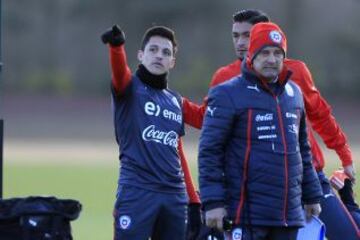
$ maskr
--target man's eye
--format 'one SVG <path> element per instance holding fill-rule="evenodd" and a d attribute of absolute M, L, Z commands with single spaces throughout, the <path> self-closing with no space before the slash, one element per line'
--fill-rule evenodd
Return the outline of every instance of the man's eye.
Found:
<path fill-rule="evenodd" d="M 283 52 L 281 51 L 277 51 L 273 54 L 277 57 L 282 57 L 283 56 Z"/>
<path fill-rule="evenodd" d="M 162 53 L 166 56 L 170 56 L 171 54 L 171 52 L 167 50 L 166 50 Z"/>

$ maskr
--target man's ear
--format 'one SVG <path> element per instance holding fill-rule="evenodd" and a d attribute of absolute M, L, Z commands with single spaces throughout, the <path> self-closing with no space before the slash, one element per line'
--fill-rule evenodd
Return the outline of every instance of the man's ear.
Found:
<path fill-rule="evenodd" d="M 140 62 L 142 62 L 144 53 L 142 50 L 138 50 L 138 52 L 137 57 Z"/>

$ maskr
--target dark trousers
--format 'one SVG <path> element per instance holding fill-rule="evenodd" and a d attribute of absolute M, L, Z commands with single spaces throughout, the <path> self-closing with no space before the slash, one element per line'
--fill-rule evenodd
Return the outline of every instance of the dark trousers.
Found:
<path fill-rule="evenodd" d="M 294 240 L 297 238 L 298 228 L 296 227 L 279 227 L 259 226 L 254 226 L 250 228 L 248 227 L 241 228 L 243 229 L 237 228 L 233 229 L 232 232 L 228 233 L 225 234 L 225 240 Z"/>
<path fill-rule="evenodd" d="M 150 191 L 147 190 L 126 185 L 120 187 L 114 211 L 114 240 L 147 240 L 151 237 L 152 240 L 185 240 L 185 228 L 187 205 L 187 198 L 185 193 L 162 193 Z"/>
<path fill-rule="evenodd" d="M 326 177 L 322 172 L 317 173 L 323 190 L 324 196 L 321 201 L 321 205 L 322 211 L 320 215 L 320 219 L 324 222 L 326 229 L 326 238 L 333 240 L 360 240 L 360 235 L 359 226 L 358 226 L 360 219 L 360 212 L 357 206 L 348 205 L 351 203 L 342 202 L 333 191 L 330 186 L 329 180 Z"/>

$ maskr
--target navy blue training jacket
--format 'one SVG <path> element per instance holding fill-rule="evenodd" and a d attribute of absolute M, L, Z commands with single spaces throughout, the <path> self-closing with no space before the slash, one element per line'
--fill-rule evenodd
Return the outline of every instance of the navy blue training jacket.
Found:
<path fill-rule="evenodd" d="M 118 184 L 125 185 L 130 185 L 158 192 L 185 192 L 185 187 L 183 174 L 178 153 L 178 145 L 179 137 L 184 135 L 184 127 L 180 95 L 168 89 L 155 89 L 144 83 L 139 79 L 137 75 L 134 75 L 129 85 L 123 94 L 119 96 L 112 90 L 112 96 L 114 116 L 114 122 L 116 139 L 119 145 L 121 166 Z"/>
<path fill-rule="evenodd" d="M 234 219 L 236 224 L 247 224 L 269 226 L 302 226 L 304 222 L 302 203 L 309 204 L 319 202 L 322 195 L 320 184 L 311 162 L 312 158 L 307 137 L 303 98 L 299 87 L 289 79 L 290 73 L 281 81 L 271 84 L 265 84 L 251 71 L 244 67 L 242 75 L 211 89 L 209 93 L 208 106 L 201 134 L 199 149 L 199 179 L 201 198 L 206 210 L 221 206 L 226 206 L 230 217 Z"/>

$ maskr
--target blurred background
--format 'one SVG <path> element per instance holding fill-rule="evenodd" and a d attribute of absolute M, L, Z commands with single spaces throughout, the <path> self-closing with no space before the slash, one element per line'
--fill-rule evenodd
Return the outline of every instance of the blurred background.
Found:
<path fill-rule="evenodd" d="M 137 63 L 136 55 L 144 31 L 154 24 L 167 25 L 175 30 L 179 43 L 176 68 L 170 73 L 170 87 L 200 104 L 207 91 L 211 76 L 217 68 L 233 61 L 235 57 L 231 39 L 232 14 L 239 9 L 254 8 L 263 10 L 282 27 L 288 38 L 288 57 L 305 61 L 312 73 L 318 88 L 332 106 L 334 115 L 348 136 L 355 160 L 358 160 L 360 145 L 360 130 L 358 126 L 360 111 L 358 106 L 360 87 L 360 30 L 360 0 L 304 0 L 300 1 L 278 0 L 231 0 L 221 1 L 215 0 L 179 1 L 157 0 L 149 1 L 133 0 L 129 1 L 109 0 L 102 1 L 88 0 L 33 0 L 29 1 L 3 1 L 2 48 L 4 66 L 0 88 L 1 118 L 5 119 L 5 148 L 4 193 L 6 198 L 31 195 L 55 195 L 59 197 L 79 199 L 84 205 L 83 213 L 74 226 L 75 239 L 110 239 L 112 234 L 112 207 L 115 196 L 118 167 L 118 151 L 114 139 L 109 90 L 110 76 L 107 48 L 100 41 L 100 34 L 117 22 L 126 33 L 126 46 L 130 68 L 135 71 Z M 196 179 L 196 158 L 198 131 L 187 128 L 186 151 L 193 168 L 194 178 Z M 336 156 L 332 151 L 324 150 L 329 161 L 328 172 L 340 166 Z"/>

